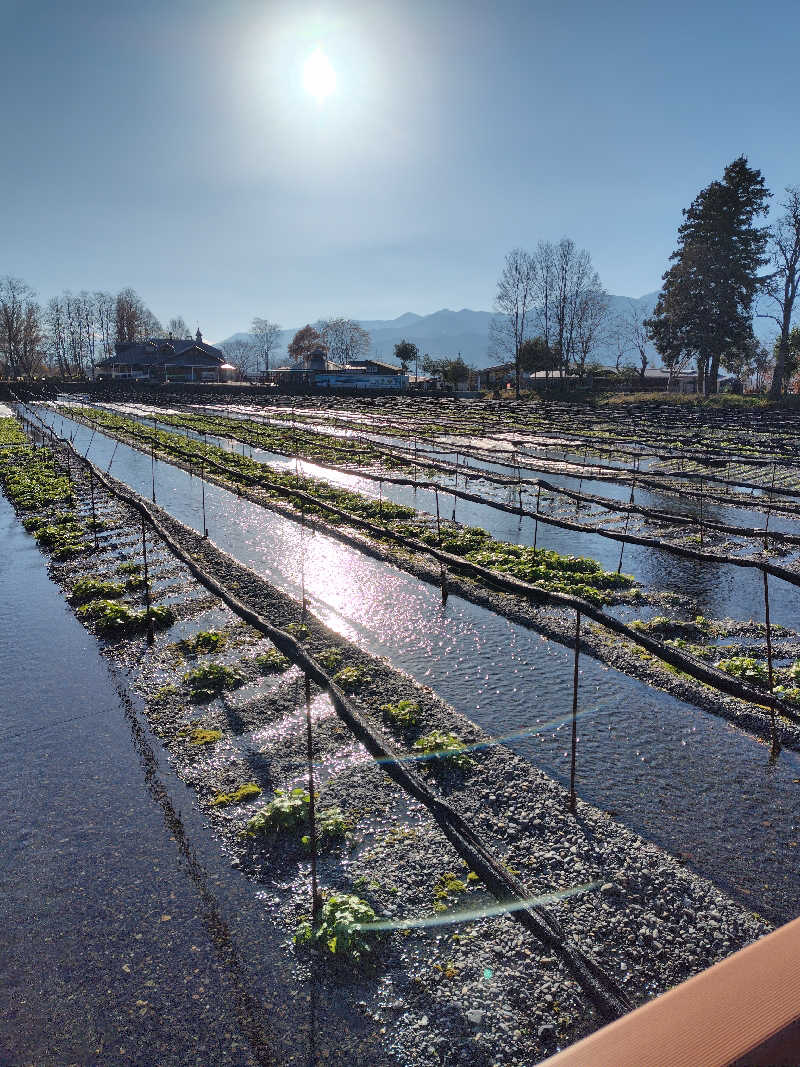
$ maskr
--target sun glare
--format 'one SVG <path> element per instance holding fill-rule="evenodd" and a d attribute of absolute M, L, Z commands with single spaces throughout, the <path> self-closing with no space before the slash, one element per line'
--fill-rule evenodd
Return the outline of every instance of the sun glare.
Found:
<path fill-rule="evenodd" d="M 311 94 L 321 100 L 329 95 L 334 91 L 336 84 L 336 74 L 328 58 L 318 47 L 304 64 L 303 75 L 303 83 L 306 90 Z"/>

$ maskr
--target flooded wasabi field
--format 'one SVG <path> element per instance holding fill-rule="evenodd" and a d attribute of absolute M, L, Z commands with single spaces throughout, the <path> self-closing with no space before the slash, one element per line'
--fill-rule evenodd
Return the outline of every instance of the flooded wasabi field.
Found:
<path fill-rule="evenodd" d="M 20 408 L 2 443 L 3 588 L 11 619 L 0 645 L 8 719 L 2 754 L 10 856 L 3 874 L 5 1062 L 393 1063 L 532 1063 L 799 914 L 800 636 L 797 631 L 800 467 L 788 414 L 737 427 L 734 414 L 681 427 L 672 411 L 585 418 L 571 407 L 319 400 L 291 405 L 67 403 Z M 576 607 L 584 612 L 578 679 L 575 815 L 569 809 Z M 553 943 L 537 939 L 507 904 L 515 892 L 557 924 Z M 311 912 L 311 853 L 325 904 L 351 916 L 321 935 Z M 581 967 L 582 953 L 602 963 L 608 984 L 597 991 Z M 653 644 L 649 652 L 604 625 L 622 621 Z M 458 834 L 441 802 L 467 822 L 476 839 Z M 763 622 L 766 580 L 772 621 Z"/>

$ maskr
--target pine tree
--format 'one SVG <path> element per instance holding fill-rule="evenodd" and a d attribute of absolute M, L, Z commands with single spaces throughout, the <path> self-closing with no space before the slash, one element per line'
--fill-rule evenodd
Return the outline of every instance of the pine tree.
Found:
<path fill-rule="evenodd" d="M 673 264 L 662 277 L 664 283 L 653 316 L 647 323 L 655 346 L 668 366 L 682 362 L 688 356 L 697 360 L 699 387 L 705 394 L 716 391 L 719 366 L 728 351 L 743 349 L 751 333 L 753 301 L 761 283 L 757 272 L 764 264 L 769 229 L 754 225 L 756 219 L 767 212 L 768 191 L 760 171 L 750 168 L 744 155 L 727 166 L 721 181 L 714 181 L 683 211 L 684 221 L 678 232 L 678 247 L 671 257 Z"/>

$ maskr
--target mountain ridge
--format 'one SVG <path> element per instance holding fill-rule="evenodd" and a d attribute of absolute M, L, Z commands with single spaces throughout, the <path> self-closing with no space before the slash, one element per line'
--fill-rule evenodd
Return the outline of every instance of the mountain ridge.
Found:
<path fill-rule="evenodd" d="M 394 364 L 394 345 L 404 339 L 417 344 L 421 358 L 426 353 L 435 358 L 460 358 L 478 370 L 508 360 L 490 351 L 489 326 L 493 312 L 463 308 L 457 311 L 443 308 L 426 316 L 408 311 L 394 319 L 356 320 L 371 335 L 369 357 Z M 609 294 L 610 316 L 622 315 L 631 305 L 647 316 L 653 311 L 659 292 L 652 292 L 636 298 Z M 273 356 L 273 366 L 288 365 L 287 345 L 300 327 L 280 331 L 278 352 Z M 598 347 L 592 359 L 613 367 L 617 358 L 616 348 L 608 341 Z M 218 344 L 252 339 L 252 334 L 239 331 Z M 660 365 L 660 358 L 651 345 L 649 356 L 652 365 Z M 760 320 L 756 320 L 756 332 L 760 339 L 765 340 L 757 326 Z M 631 362 L 639 362 L 631 356 L 626 357 Z"/>

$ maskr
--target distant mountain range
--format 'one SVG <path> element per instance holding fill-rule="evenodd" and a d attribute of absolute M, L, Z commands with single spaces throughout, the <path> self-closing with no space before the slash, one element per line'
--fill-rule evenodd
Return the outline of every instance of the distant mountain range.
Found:
<path fill-rule="evenodd" d="M 493 316 L 492 312 L 463 309 L 456 311 L 444 309 L 422 316 L 409 311 L 392 320 L 359 320 L 360 324 L 371 336 L 370 357 L 394 364 L 394 345 L 402 340 L 413 342 L 418 346 L 421 358 L 426 353 L 435 358 L 456 358 L 459 354 L 466 363 L 480 369 L 505 361 L 504 357 L 491 353 L 489 343 L 489 325 Z M 638 298 L 619 296 L 609 296 L 611 316 L 624 315 L 632 305 L 646 316 L 652 312 L 659 293 L 653 292 Z M 287 346 L 299 327 L 281 331 L 279 342 L 279 356 L 272 359 L 275 366 L 288 364 Z M 610 343 L 599 346 L 593 359 L 611 367 L 616 363 L 616 351 Z M 768 331 L 765 321 L 756 319 L 756 334 L 763 339 L 762 331 Z M 252 335 L 238 332 L 225 341 L 250 340 Z M 661 364 L 658 355 L 653 348 L 649 358 L 654 365 Z"/>

